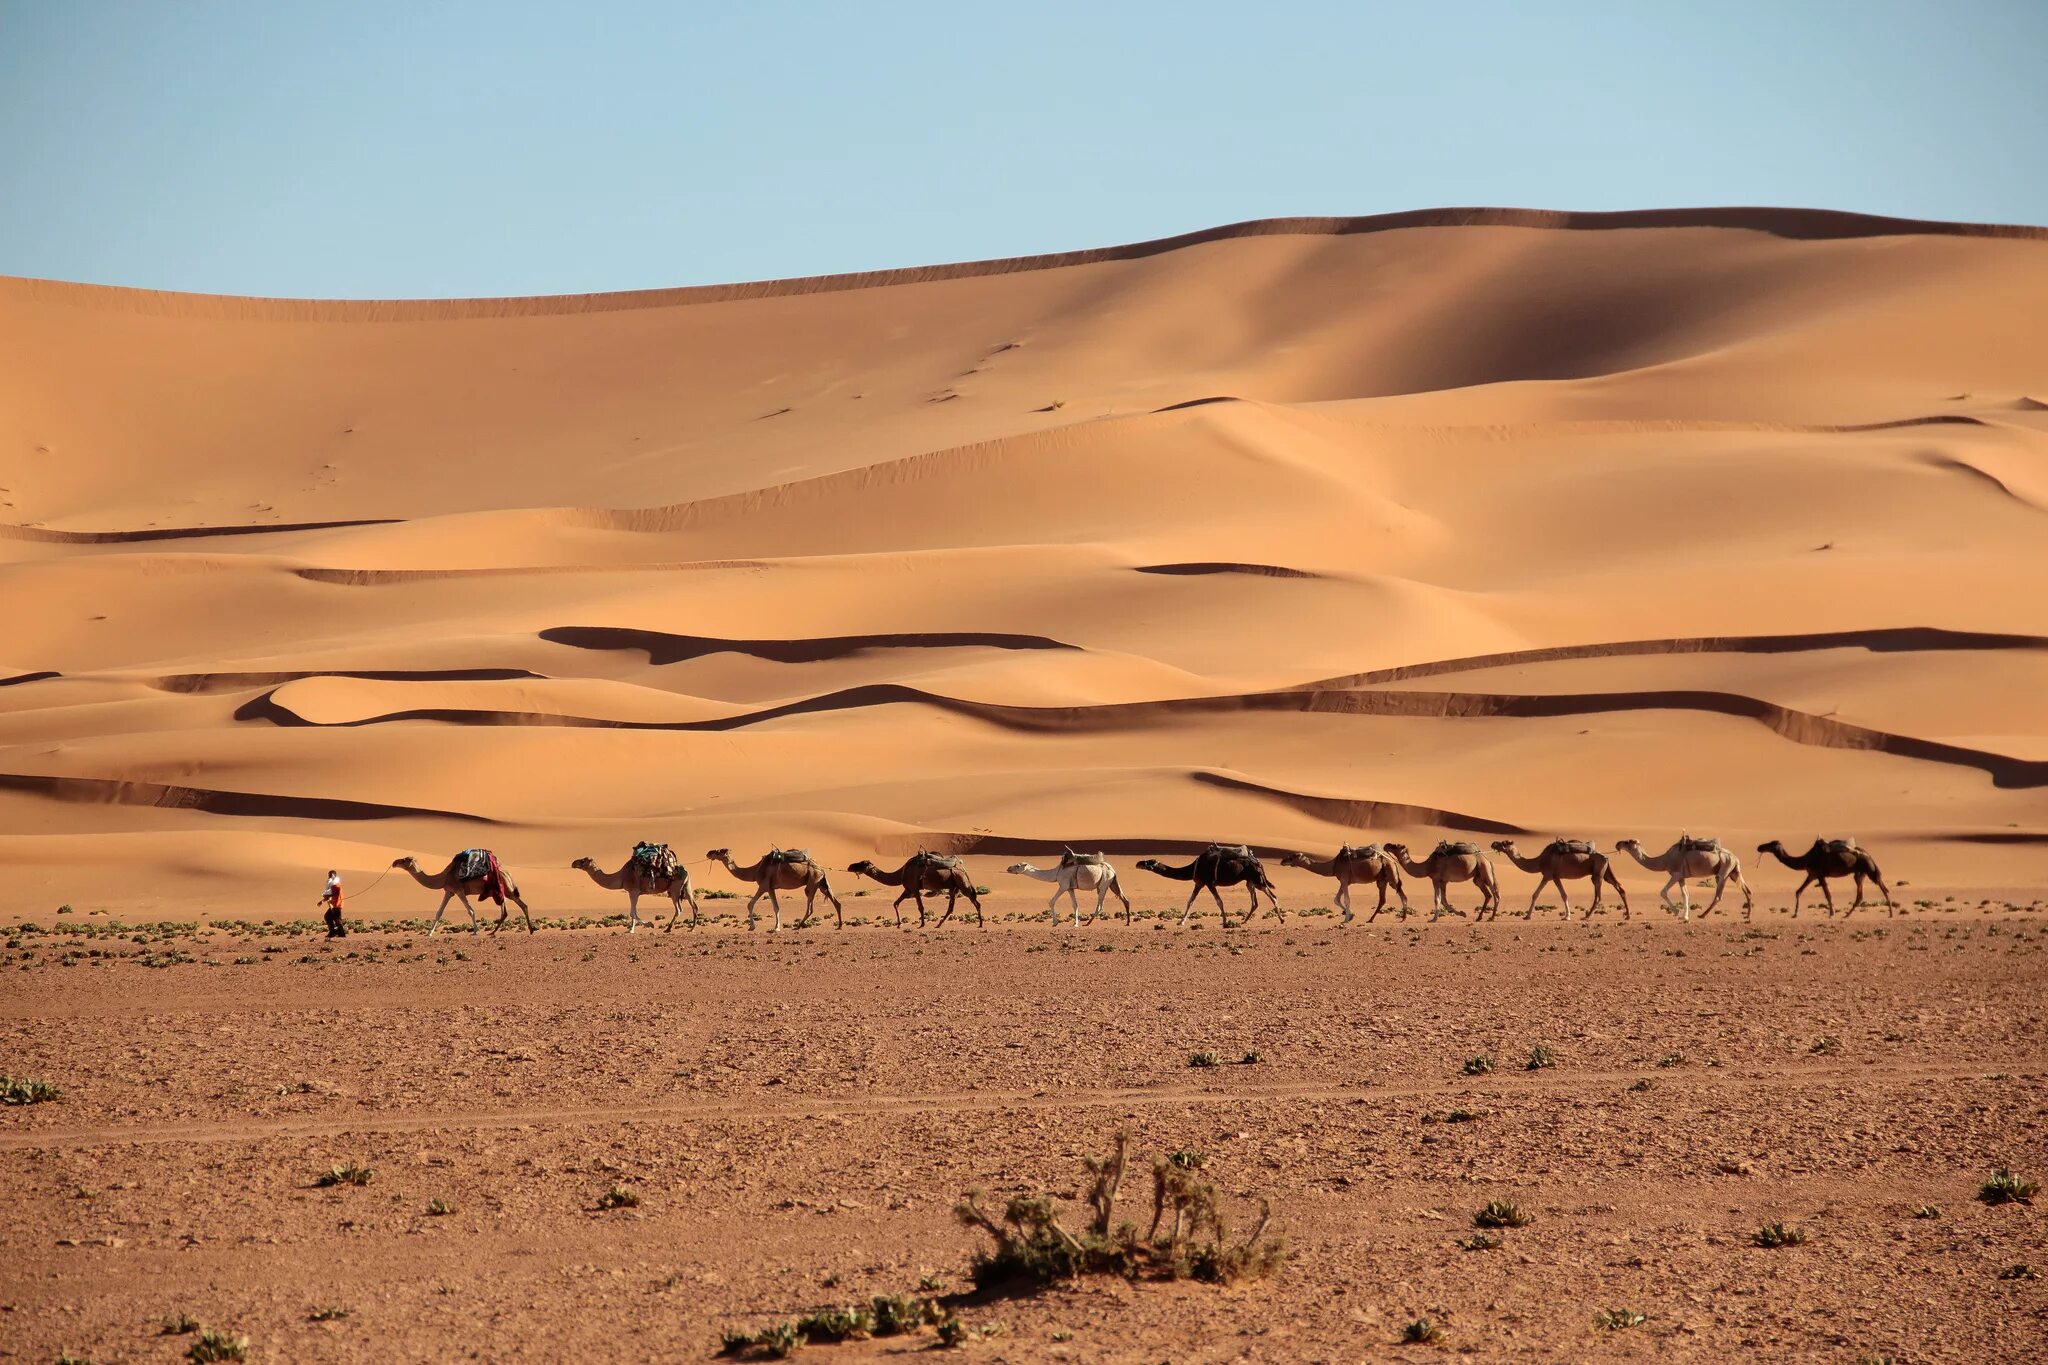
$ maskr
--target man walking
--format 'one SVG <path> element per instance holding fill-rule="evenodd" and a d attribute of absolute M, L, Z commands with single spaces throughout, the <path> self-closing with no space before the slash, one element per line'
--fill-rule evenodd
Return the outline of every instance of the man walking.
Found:
<path fill-rule="evenodd" d="M 341 876 L 337 870 L 330 870 L 321 900 L 326 907 L 325 920 L 330 938 L 345 937 L 346 933 L 343 923 L 343 889 Z"/>

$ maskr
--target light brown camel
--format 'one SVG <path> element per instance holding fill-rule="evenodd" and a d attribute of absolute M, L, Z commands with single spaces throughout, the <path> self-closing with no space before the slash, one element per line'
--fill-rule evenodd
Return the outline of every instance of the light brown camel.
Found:
<path fill-rule="evenodd" d="M 664 931 L 672 931 L 678 919 L 683 902 L 687 899 L 692 911 L 692 929 L 697 928 L 701 918 L 698 903 L 686 868 L 677 860 L 673 873 L 664 873 L 636 856 L 629 856 L 627 862 L 616 873 L 606 873 L 590 858 L 578 858 L 571 866 L 586 872 L 595 883 L 606 890 L 626 892 L 629 902 L 629 934 L 635 932 L 640 922 L 637 911 L 638 901 L 642 895 L 665 895 L 672 900 L 672 916 Z"/>
<path fill-rule="evenodd" d="M 1288 853 L 1280 859 L 1283 866 L 1294 867 L 1337 879 L 1336 904 L 1343 914 L 1343 923 L 1350 923 L 1354 918 L 1350 893 L 1351 886 L 1358 884 L 1376 885 L 1379 899 L 1367 922 L 1371 923 L 1385 907 L 1389 888 L 1400 898 L 1400 917 L 1405 919 L 1410 909 L 1400 869 L 1379 845 L 1356 846 L 1344 845 L 1332 859 L 1319 860 L 1300 852 Z"/>
<path fill-rule="evenodd" d="M 1491 862 L 1477 845 L 1467 842 L 1441 841 L 1427 858 L 1419 862 L 1412 860 L 1405 844 L 1389 842 L 1382 846 L 1408 875 L 1429 879 L 1433 888 L 1432 921 L 1446 911 L 1462 915 L 1449 903 L 1446 888 L 1450 882 L 1472 881 L 1482 897 L 1475 919 L 1499 916 L 1500 888 Z"/>
<path fill-rule="evenodd" d="M 1713 911 L 1731 880 L 1740 888 L 1743 898 L 1744 920 L 1750 919 L 1753 902 L 1751 890 L 1743 876 L 1739 860 L 1715 838 L 1697 838 L 1682 834 L 1679 840 L 1661 855 L 1646 855 L 1639 842 L 1633 838 L 1617 841 L 1616 851 L 1627 851 L 1647 869 L 1667 873 L 1667 881 L 1660 890 L 1660 899 L 1668 910 L 1670 903 L 1670 889 L 1674 884 L 1679 887 L 1684 921 L 1689 922 L 1691 911 L 1688 883 L 1693 878 L 1714 877 L 1715 889 L 1713 899 L 1701 912 L 1703 916 Z"/>
<path fill-rule="evenodd" d="M 1524 917 L 1532 919 L 1536 901 L 1545 885 L 1556 884 L 1567 923 L 1571 917 L 1571 907 L 1563 881 L 1590 878 L 1593 886 L 1593 902 L 1587 913 L 1588 919 L 1601 908 L 1603 885 L 1612 885 L 1620 896 L 1623 920 L 1632 918 L 1626 892 L 1613 873 L 1610 857 L 1589 841 L 1559 838 L 1552 840 L 1534 859 L 1524 859 L 1518 854 L 1513 839 L 1495 841 L 1491 847 L 1523 871 L 1540 875 Z"/>
<path fill-rule="evenodd" d="M 1113 894 L 1123 903 L 1127 926 L 1132 920 L 1132 905 L 1127 895 L 1122 891 L 1116 869 L 1101 854 L 1083 855 L 1068 850 L 1059 867 L 1042 869 L 1027 862 L 1014 864 L 1005 869 L 1009 873 L 1055 884 L 1056 889 L 1048 901 L 1049 921 L 1056 926 L 1059 918 L 1057 902 L 1063 894 L 1072 902 L 1075 927 L 1083 924 L 1077 896 L 1080 891 L 1093 891 L 1098 899 L 1086 922 L 1091 923 L 1103 913 L 1107 897 Z"/>
<path fill-rule="evenodd" d="M 1780 841 L 1774 840 L 1759 846 L 1759 853 L 1770 853 L 1787 866 L 1805 873 L 1805 878 L 1795 891 L 1793 917 L 1798 915 L 1800 897 L 1808 886 L 1818 882 L 1821 886 L 1829 917 L 1833 917 L 1834 905 L 1827 883 L 1829 879 L 1847 876 L 1854 878 L 1856 897 L 1847 914 L 1852 914 L 1862 905 L 1865 879 L 1874 881 L 1884 896 L 1888 917 L 1896 913 L 1892 899 L 1873 858 L 1852 839 L 1824 840 L 1818 838 L 1805 854 L 1790 855 Z"/>
<path fill-rule="evenodd" d="M 926 927 L 927 915 L 923 899 L 925 893 L 946 893 L 949 901 L 936 927 L 943 927 L 953 912 L 958 899 L 964 895 L 976 909 L 977 925 L 985 925 L 982 907 L 973 883 L 960 859 L 919 851 L 893 872 L 882 869 L 869 860 L 862 860 L 851 865 L 848 870 L 857 875 L 866 876 L 882 884 L 902 888 L 893 904 L 899 928 L 903 927 L 901 904 L 906 899 L 913 899 L 917 907 L 919 928 Z"/>
<path fill-rule="evenodd" d="M 843 928 L 843 907 L 831 888 L 825 871 L 803 850 L 773 850 L 751 866 L 741 867 L 733 863 L 728 849 L 707 850 L 706 859 L 724 865 L 735 878 L 757 887 L 746 908 L 749 930 L 756 924 L 754 906 L 764 894 L 771 900 L 775 917 L 771 933 L 782 928 L 778 891 L 800 889 L 805 891 L 805 912 L 797 927 L 801 928 L 810 923 L 815 897 L 821 893 L 834 906 L 838 927 Z"/>
<path fill-rule="evenodd" d="M 490 880 L 488 876 L 458 877 L 456 873 L 463 856 L 459 854 L 439 873 L 430 875 L 422 871 L 416 859 L 408 855 L 393 861 L 392 868 L 406 870 L 421 886 L 443 893 L 428 931 L 429 937 L 437 931 L 450 898 L 459 899 L 471 923 L 473 932 L 480 933 L 480 921 L 470 902 L 470 896 L 484 897 Z M 498 869 L 504 896 L 519 906 L 529 934 L 535 932 L 528 907 L 512 878 L 505 873 L 501 865 Z M 501 930 L 509 914 L 509 908 L 500 900 L 501 913 L 493 928 L 494 935 Z"/>

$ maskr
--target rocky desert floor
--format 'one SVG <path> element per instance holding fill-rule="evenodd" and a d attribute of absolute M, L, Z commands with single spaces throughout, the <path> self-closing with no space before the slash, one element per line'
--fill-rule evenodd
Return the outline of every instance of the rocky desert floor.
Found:
<path fill-rule="evenodd" d="M 1977 1194 L 1995 1168 L 2048 1177 L 2048 925 L 2038 899 L 1914 890 L 1904 915 L 1793 919 L 1767 894 L 1754 917 L 1497 920 L 1338 922 L 1325 912 L 1224 932 L 1210 915 L 1176 930 L 1145 897 L 1138 922 L 1047 927 L 1029 894 L 998 893 L 987 929 L 885 930 L 868 900 L 845 931 L 546 929 L 479 939 L 385 923 L 330 944 L 301 923 L 124 926 L 89 912 L 14 932 L 0 961 L 0 1053 L 8 1074 L 57 1084 L 58 1100 L 0 1110 L 0 1357 L 180 1361 L 196 1338 L 164 1328 L 177 1317 L 247 1337 L 252 1360 L 712 1359 L 723 1337 L 875 1294 L 960 1294 L 975 1238 L 951 1216 L 962 1191 L 1074 1193 L 1082 1161 L 1127 1128 L 1141 1156 L 1196 1149 L 1240 1222 L 1265 1195 L 1294 1256 L 1274 1279 L 1227 1287 L 1098 1279 L 1034 1295 L 962 1301 L 966 1356 L 989 1361 L 1475 1360 L 2022 1360 L 2048 1352 L 2048 1202 L 1987 1205 Z M 933 1350 L 926 1333 L 801 1351 L 822 1362 Z M 1472 1250 L 1474 1212 L 1491 1199 L 1513 1200 L 1533 1221 Z M 1771 1222 L 1805 1233 L 1804 1244 L 1767 1250 L 1752 1235 Z M 321 1173 L 352 1162 L 373 1172 L 367 1185 L 318 1186 Z M 1642 1313 L 1638 1326 L 1596 1327 L 1603 1309 Z M 1403 1343 L 1418 1318 L 1439 1327 L 1433 1344 Z"/>

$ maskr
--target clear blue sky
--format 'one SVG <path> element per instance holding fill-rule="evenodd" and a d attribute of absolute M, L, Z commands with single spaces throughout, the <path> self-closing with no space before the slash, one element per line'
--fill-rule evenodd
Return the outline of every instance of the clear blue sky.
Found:
<path fill-rule="evenodd" d="M 0 272 L 176 289 L 314 296 L 480 295 L 633 288 L 843 271 L 1103 245 L 1249 218 L 1471 204 L 1597 209 L 1741 203 L 1818 206 L 1927 217 L 2048 224 L 2048 0 L 1840 0 L 1329 4 L 528 4 L 0 1 Z"/>

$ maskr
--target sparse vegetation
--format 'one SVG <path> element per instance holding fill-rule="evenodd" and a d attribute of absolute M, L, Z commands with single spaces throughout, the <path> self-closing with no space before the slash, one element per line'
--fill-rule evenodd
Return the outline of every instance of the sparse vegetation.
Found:
<path fill-rule="evenodd" d="M 40 1080 L 0 1076 L 0 1104 L 13 1105 L 29 1105 L 54 1101 L 60 1098 L 62 1092 L 56 1085 Z"/>
<path fill-rule="evenodd" d="M 455 1205 L 440 1199 L 435 1199 L 428 1202 L 425 1208 L 425 1214 L 436 1217 L 450 1215 L 455 1212 Z"/>
<path fill-rule="evenodd" d="M 1220 1059 L 1216 1053 L 1204 1050 L 1196 1052 L 1190 1055 L 1187 1063 L 1190 1068 L 1212 1068 L 1220 1065 Z"/>
<path fill-rule="evenodd" d="M 1516 1228 L 1525 1226 L 1533 1221 L 1533 1217 L 1512 1201 L 1496 1199 L 1490 1201 L 1473 1215 L 1473 1224 L 1480 1228 Z"/>
<path fill-rule="evenodd" d="M 1438 1341 L 1442 1335 L 1441 1328 L 1430 1319 L 1420 1318 L 1408 1322 L 1403 1328 L 1402 1342 L 1412 1344 L 1428 1344 Z"/>
<path fill-rule="evenodd" d="M 246 1360 L 249 1343 L 245 1336 L 234 1335 L 222 1329 L 202 1328 L 187 1351 L 187 1358 L 199 1365 L 212 1365 L 216 1362 Z"/>
<path fill-rule="evenodd" d="M 1225 1283 L 1273 1274 L 1289 1254 L 1282 1240 L 1265 1236 L 1272 1210 L 1263 1199 L 1258 1219 L 1242 1239 L 1232 1240 L 1213 1185 L 1199 1178 L 1205 1161 L 1198 1153 L 1180 1152 L 1153 1161 L 1153 1209 L 1150 1227 L 1142 1236 L 1133 1224 L 1115 1221 L 1116 1201 L 1130 1162 L 1130 1135 L 1119 1131 L 1111 1155 L 1083 1160 L 1090 1182 L 1082 1201 L 1090 1213 L 1078 1234 L 1063 1225 L 1052 1198 L 1044 1194 L 1011 1198 L 998 1217 L 980 1206 L 980 1191 L 969 1191 L 954 1211 L 962 1224 L 985 1233 L 993 1245 L 975 1251 L 969 1273 L 977 1288 L 1016 1284 L 1039 1286 L 1092 1274 L 1196 1280 Z"/>
<path fill-rule="evenodd" d="M 337 1165 L 322 1173 L 315 1181 L 316 1187 L 325 1188 L 347 1185 L 360 1187 L 368 1185 L 374 1178 L 374 1169 L 354 1162 Z"/>
<path fill-rule="evenodd" d="M 1525 1063 L 1525 1070 L 1535 1070 L 1553 1068 L 1556 1064 L 1556 1055 L 1544 1045 L 1539 1044 L 1532 1048 Z"/>
<path fill-rule="evenodd" d="M 1941 1215 L 1938 1207 L 1930 1205 L 1920 1205 L 1911 1210 L 1911 1215 L 1914 1219 L 1923 1220 L 1938 1219 Z"/>
<path fill-rule="evenodd" d="M 191 1333 L 198 1330 L 200 1323 L 182 1311 L 167 1315 L 163 1320 L 161 1335 L 182 1335 Z"/>
<path fill-rule="evenodd" d="M 596 1206 L 599 1210 L 608 1210 L 637 1207 L 641 1201 L 639 1194 L 629 1187 L 615 1185 L 598 1198 Z"/>
<path fill-rule="evenodd" d="M 1752 1243 L 1759 1247 L 1773 1249 L 1804 1244 L 1808 1239 L 1805 1230 L 1779 1222 L 1772 1222 L 1757 1229 L 1751 1236 Z"/>
<path fill-rule="evenodd" d="M 1254 1065 L 1262 1063 L 1265 1059 L 1262 1051 L 1256 1050 L 1248 1050 L 1240 1058 L 1240 1065 Z"/>
<path fill-rule="evenodd" d="M 1481 1116 L 1477 1113 L 1460 1108 L 1455 1108 L 1446 1112 L 1443 1122 L 1454 1124 L 1474 1122 Z"/>
<path fill-rule="evenodd" d="M 1977 1197 L 1984 1204 L 1995 1206 L 2011 1203 L 2030 1204 L 2039 1187 L 2037 1182 L 2016 1175 L 2007 1168 L 1999 1168 L 1981 1186 Z"/>
<path fill-rule="evenodd" d="M 1998 1278 L 2002 1280 L 2031 1280 L 2039 1278 L 2037 1272 L 2027 1263 L 2017 1263 L 2001 1269 L 1998 1273 Z"/>
<path fill-rule="evenodd" d="M 1499 1249 L 1504 1245 L 1504 1239 L 1496 1234 L 1482 1231 L 1461 1240 L 1458 1244 L 1461 1249 L 1468 1251 L 1479 1251 Z"/>
<path fill-rule="evenodd" d="M 876 1296 L 866 1306 L 852 1305 L 819 1310 L 798 1319 L 770 1325 L 754 1332 L 728 1330 L 722 1336 L 721 1354 L 766 1359 L 783 1359 L 805 1344 L 831 1344 L 845 1341 L 908 1334 L 928 1325 L 941 1326 L 952 1318 L 934 1300 L 901 1296 Z"/>
<path fill-rule="evenodd" d="M 1836 1053 L 1840 1050 L 1841 1044 L 1839 1039 L 1829 1034 L 1818 1039 L 1811 1045 L 1809 1052 L 1814 1055 L 1831 1055 Z"/>
<path fill-rule="evenodd" d="M 1647 1320 L 1646 1315 L 1636 1310 L 1628 1308 L 1607 1308 L 1596 1313 L 1593 1320 L 1595 1327 L 1602 1330 L 1623 1330 L 1642 1326 Z"/>
<path fill-rule="evenodd" d="M 1495 1060 L 1489 1055 L 1481 1054 L 1469 1058 L 1463 1063 L 1462 1072 L 1467 1075 L 1482 1075 L 1492 1073 L 1495 1069 Z"/>

